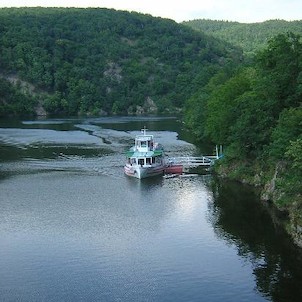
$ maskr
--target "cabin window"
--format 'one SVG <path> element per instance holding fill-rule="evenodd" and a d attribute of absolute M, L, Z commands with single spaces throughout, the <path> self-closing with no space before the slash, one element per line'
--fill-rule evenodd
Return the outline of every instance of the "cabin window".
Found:
<path fill-rule="evenodd" d="M 145 141 L 141 141 L 141 147 L 146 147 L 147 146 L 147 142 Z"/>
<path fill-rule="evenodd" d="M 131 164 L 136 164 L 136 158 L 132 158 L 130 161 Z"/>
<path fill-rule="evenodd" d="M 146 158 L 146 163 L 147 165 L 151 165 L 151 158 Z"/>
<path fill-rule="evenodd" d="M 152 164 L 156 163 L 155 162 L 155 157 L 152 157 Z"/>
<path fill-rule="evenodd" d="M 142 166 L 143 164 L 144 166 L 144 159 L 138 159 L 138 164 Z"/>

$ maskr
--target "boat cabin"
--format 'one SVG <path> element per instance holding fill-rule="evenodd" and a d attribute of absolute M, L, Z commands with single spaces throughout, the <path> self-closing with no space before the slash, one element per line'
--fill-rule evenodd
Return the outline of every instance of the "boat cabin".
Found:
<path fill-rule="evenodd" d="M 154 146 L 154 144 L 153 135 L 138 135 L 135 140 L 135 149 L 140 152 L 145 152 L 152 151 Z"/>
<path fill-rule="evenodd" d="M 142 166 L 151 165 L 157 163 L 159 164 L 162 163 L 162 160 L 160 156 L 152 156 L 148 157 L 137 157 L 139 158 L 134 157 L 128 158 L 128 164 L 132 165 L 136 165 L 137 164 Z"/>

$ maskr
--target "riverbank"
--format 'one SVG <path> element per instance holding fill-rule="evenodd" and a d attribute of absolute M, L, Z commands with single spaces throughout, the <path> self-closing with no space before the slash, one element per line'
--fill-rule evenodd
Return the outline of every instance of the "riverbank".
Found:
<path fill-rule="evenodd" d="M 291 237 L 293 241 L 298 247 L 302 248 L 302 206 L 301 185 L 301 179 L 297 173 L 293 173 L 293 167 L 290 166 L 288 162 L 279 162 L 274 165 L 268 166 L 265 168 L 257 164 L 240 161 L 232 162 L 223 160 L 215 166 L 215 171 L 220 177 L 235 180 L 245 184 L 251 185 L 256 188 L 260 199 L 264 202 L 271 205 L 275 209 L 270 213 L 274 216 L 273 218 L 274 222 L 281 226 Z"/>

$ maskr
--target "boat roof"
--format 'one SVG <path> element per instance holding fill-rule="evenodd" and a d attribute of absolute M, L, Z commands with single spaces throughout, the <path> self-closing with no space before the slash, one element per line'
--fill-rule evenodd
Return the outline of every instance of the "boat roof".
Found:
<path fill-rule="evenodd" d="M 148 140 L 152 140 L 153 139 L 153 135 L 137 135 L 136 138 L 136 140 L 144 140 L 142 141 Z"/>
<path fill-rule="evenodd" d="M 157 150 L 153 151 L 144 152 L 134 151 L 129 151 L 126 153 L 127 157 L 150 157 L 159 156 L 163 154 L 163 150 Z"/>
<path fill-rule="evenodd" d="M 151 140 L 153 139 L 153 135 L 147 134 L 146 133 L 146 132 L 148 129 L 147 130 L 145 126 L 142 130 L 141 128 L 141 134 L 136 135 L 136 138 L 134 139 L 139 140 Z"/>

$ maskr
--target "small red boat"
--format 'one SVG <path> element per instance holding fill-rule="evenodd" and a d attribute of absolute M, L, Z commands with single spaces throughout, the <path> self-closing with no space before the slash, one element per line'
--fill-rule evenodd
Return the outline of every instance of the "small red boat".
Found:
<path fill-rule="evenodd" d="M 165 166 L 165 168 L 164 172 L 167 174 L 182 174 L 183 172 L 183 165 L 181 164 L 177 164 L 169 163 L 169 164 Z"/>

